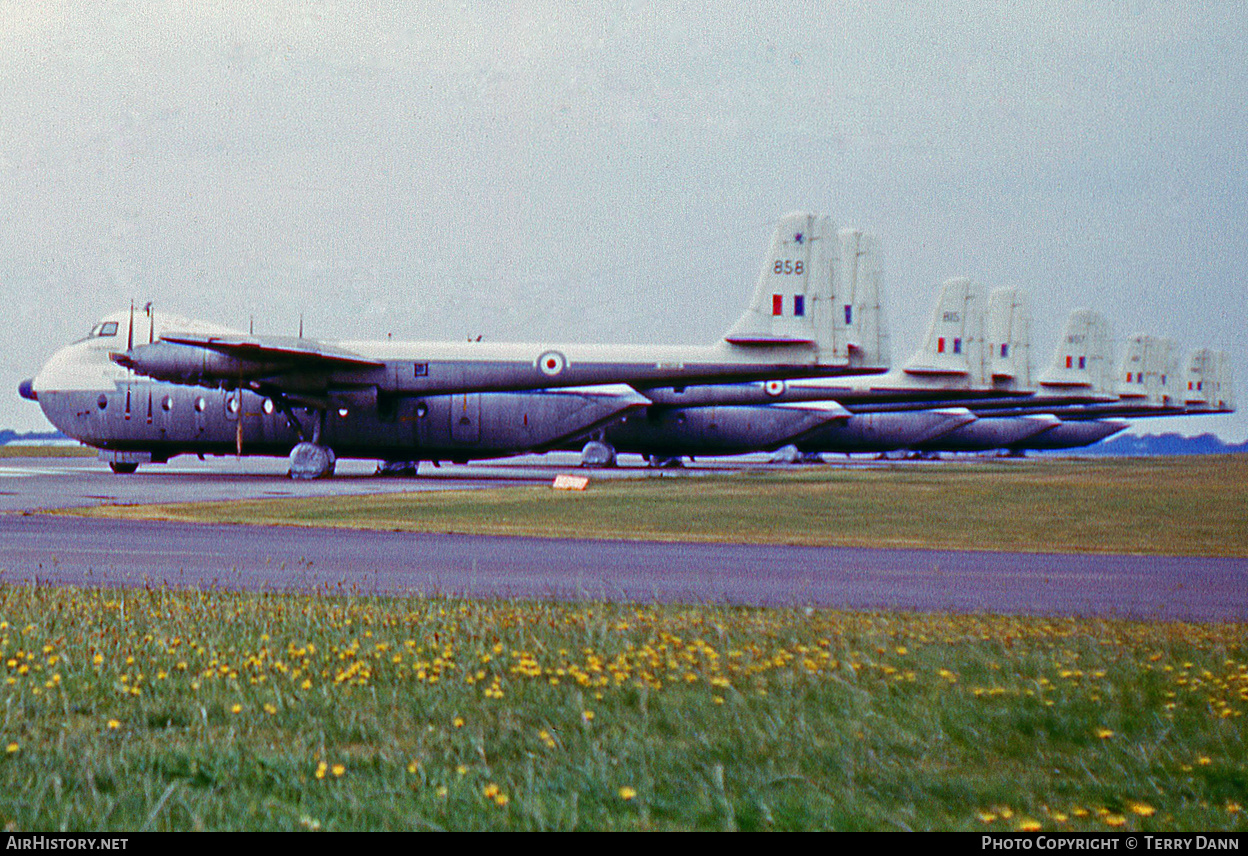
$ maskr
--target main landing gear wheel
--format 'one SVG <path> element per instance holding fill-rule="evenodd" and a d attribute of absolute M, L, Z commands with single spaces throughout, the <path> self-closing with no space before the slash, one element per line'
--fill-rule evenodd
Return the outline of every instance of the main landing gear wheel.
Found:
<path fill-rule="evenodd" d="M 595 440 L 587 443 L 582 449 L 580 466 L 584 468 L 608 468 L 617 466 L 617 456 L 616 451 L 611 445 L 604 442 Z"/>
<path fill-rule="evenodd" d="M 138 463 L 126 462 L 110 462 L 109 465 L 112 472 L 119 475 L 132 474 L 136 472 L 138 467 Z"/>
<path fill-rule="evenodd" d="M 404 461 L 386 461 L 378 465 L 377 475 L 384 477 L 414 477 L 418 475 L 418 471 L 419 461 L 413 460 L 408 460 Z"/>
<path fill-rule="evenodd" d="M 307 442 L 301 442 L 295 446 L 290 455 L 290 470 L 289 474 L 292 479 L 308 480 L 328 477 L 333 474 L 336 463 L 336 457 L 329 447 Z"/>

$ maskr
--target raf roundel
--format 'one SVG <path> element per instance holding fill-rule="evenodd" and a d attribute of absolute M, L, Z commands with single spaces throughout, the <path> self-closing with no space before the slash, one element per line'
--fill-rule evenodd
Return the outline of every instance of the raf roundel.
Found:
<path fill-rule="evenodd" d="M 547 376 L 552 377 L 559 375 L 566 366 L 566 359 L 563 354 L 557 351 L 548 351 L 541 354 L 537 360 L 537 364 L 542 373 Z"/>
<path fill-rule="evenodd" d="M 767 395 L 775 398 L 785 392 L 786 388 L 785 382 L 781 380 L 772 380 L 765 383 L 764 390 Z"/>

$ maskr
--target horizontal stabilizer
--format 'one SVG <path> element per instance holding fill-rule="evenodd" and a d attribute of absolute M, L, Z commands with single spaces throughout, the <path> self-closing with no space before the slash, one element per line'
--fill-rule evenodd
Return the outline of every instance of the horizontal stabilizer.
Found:
<path fill-rule="evenodd" d="M 810 338 L 800 338 L 785 336 L 762 336 L 758 335 L 748 336 L 730 335 L 725 336 L 725 340 L 733 345 L 765 347 L 769 346 L 800 345 L 810 346 L 815 344 L 815 340 Z"/>

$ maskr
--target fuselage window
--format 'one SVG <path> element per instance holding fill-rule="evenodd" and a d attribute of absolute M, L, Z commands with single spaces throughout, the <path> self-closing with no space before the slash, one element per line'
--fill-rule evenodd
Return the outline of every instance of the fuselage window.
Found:
<path fill-rule="evenodd" d="M 272 399 L 266 398 L 263 403 L 262 407 L 265 414 L 270 415 L 274 412 L 275 406 Z"/>
<path fill-rule="evenodd" d="M 229 395 L 227 399 L 227 409 L 232 414 L 238 414 L 240 407 L 240 399 L 241 393 L 236 392 Z"/>
<path fill-rule="evenodd" d="M 104 322 L 95 326 L 90 333 L 90 337 L 111 337 L 117 335 L 118 327 L 118 322 Z"/>
<path fill-rule="evenodd" d="M 161 408 L 166 412 L 171 412 L 173 405 L 173 401 L 171 396 L 167 395 L 163 397 L 161 404 Z"/>
<path fill-rule="evenodd" d="M 107 396 L 101 393 L 97 401 L 97 405 L 100 410 L 106 409 L 108 403 Z"/>
<path fill-rule="evenodd" d="M 201 396 L 196 398 L 194 404 L 194 409 L 198 412 L 203 412 L 206 407 L 206 403 L 205 399 Z"/>

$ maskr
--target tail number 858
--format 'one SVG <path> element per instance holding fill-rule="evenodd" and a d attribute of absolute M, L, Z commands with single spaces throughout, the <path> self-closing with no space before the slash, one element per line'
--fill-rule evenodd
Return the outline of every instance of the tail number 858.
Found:
<path fill-rule="evenodd" d="M 802 260 L 776 260 L 774 266 L 774 274 L 792 274 L 799 275 L 804 273 L 804 265 Z"/>

